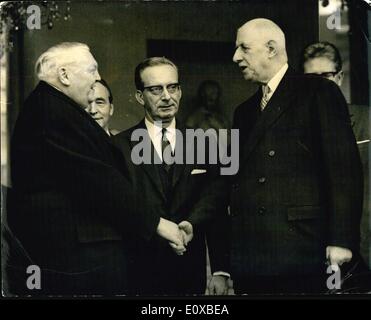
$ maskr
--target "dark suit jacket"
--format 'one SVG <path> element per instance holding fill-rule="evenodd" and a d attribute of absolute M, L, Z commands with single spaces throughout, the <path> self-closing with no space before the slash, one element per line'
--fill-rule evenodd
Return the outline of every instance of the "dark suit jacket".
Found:
<path fill-rule="evenodd" d="M 371 202 L 370 199 L 370 141 L 371 137 L 370 128 L 370 107 L 365 105 L 348 105 L 352 124 L 353 131 L 357 141 L 363 167 L 364 185 L 364 189 L 363 210 L 361 224 L 361 253 L 364 259 L 366 260 L 369 267 L 371 266 L 370 253 L 371 230 L 370 221 Z"/>
<path fill-rule="evenodd" d="M 325 249 L 327 245 L 338 246 L 356 250 L 359 245 L 359 226 L 362 204 L 362 172 L 359 154 L 350 123 L 346 102 L 338 87 L 328 80 L 296 76 L 289 69 L 263 112 L 260 111 L 261 90 L 237 108 L 234 117 L 234 128 L 240 129 L 241 153 L 239 173 L 234 177 L 231 194 L 232 237 L 231 258 L 232 277 L 239 278 L 257 275 L 298 275 L 325 272 Z"/>
<path fill-rule="evenodd" d="M 120 151 L 113 146 L 109 137 L 91 117 L 83 109 L 67 96 L 46 83 L 41 81 L 26 101 L 17 121 L 11 143 L 12 188 L 9 192 L 8 203 L 8 220 L 10 228 L 23 246 L 32 263 L 40 266 L 42 274 L 42 289 L 39 293 L 60 294 L 98 293 L 103 294 L 121 293 L 127 291 L 126 256 L 124 244 L 134 228 L 139 235 L 148 233 L 144 225 L 140 230 L 132 224 L 132 212 L 136 208 L 129 193 L 132 189 Z M 14 281 L 14 290 L 36 295 L 38 291 L 29 291 L 25 286 L 27 276 L 25 266 L 10 258 L 9 264 L 10 274 L 14 271 L 19 271 L 18 278 L 20 282 Z"/>
<path fill-rule="evenodd" d="M 143 164 L 136 166 L 131 163 L 127 165 L 132 167 L 132 180 L 139 200 L 145 204 L 145 208 L 137 212 L 157 221 L 162 217 L 178 223 L 184 220 L 191 222 L 194 228 L 194 238 L 188 245 L 186 253 L 182 256 L 176 256 L 167 241 L 154 234 L 146 240 L 136 243 L 133 252 L 133 261 L 131 277 L 133 281 L 133 293 L 138 294 L 201 294 L 205 292 L 206 272 L 206 258 L 205 235 L 206 230 L 211 229 L 208 239 L 213 271 L 219 270 L 228 271 L 227 246 L 227 239 L 219 239 L 219 228 L 225 228 L 223 212 L 218 195 L 220 184 L 214 182 L 213 178 L 217 174 L 216 167 L 203 164 L 173 164 L 173 170 L 172 183 L 170 195 L 166 196 L 160 177 L 159 165 L 151 164 Z M 137 125 L 115 136 L 114 141 L 123 152 L 126 160 L 131 159 L 129 151 L 139 142 L 131 141 L 131 135 L 137 129 L 146 129 L 144 120 Z M 197 168 L 207 170 L 205 174 L 191 174 L 192 170 Z M 181 142 L 178 135 L 175 154 Z M 185 128 L 179 127 L 185 138 Z M 154 148 L 151 142 L 151 154 L 154 154 Z M 182 148 L 186 149 L 185 141 Z"/>

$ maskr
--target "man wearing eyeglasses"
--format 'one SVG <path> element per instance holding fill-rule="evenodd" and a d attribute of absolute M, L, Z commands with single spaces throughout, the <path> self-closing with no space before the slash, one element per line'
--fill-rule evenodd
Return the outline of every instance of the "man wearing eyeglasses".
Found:
<path fill-rule="evenodd" d="M 211 181 L 215 168 L 204 164 L 186 164 L 184 159 L 183 163 L 168 164 L 165 149 L 176 155 L 186 144 L 182 137 L 186 137 L 185 128 L 176 118 L 182 94 L 178 76 L 178 68 L 174 63 L 163 57 L 152 57 L 141 62 L 135 69 L 136 99 L 140 105 L 144 107 L 145 118 L 135 126 L 115 136 L 114 140 L 124 154 L 126 159 L 131 159 L 131 154 L 126 150 L 132 150 L 138 142 L 132 141 L 132 134 L 142 129 L 150 140 L 150 154 L 158 159 L 150 164 L 141 164 L 135 168 L 132 179 L 139 199 L 144 205 L 145 214 L 153 223 L 155 231 L 148 237 L 148 241 L 136 242 L 133 252 L 133 262 L 131 270 L 132 294 L 176 295 L 193 294 L 204 294 L 206 285 L 206 255 L 205 234 L 208 233 L 208 243 L 212 269 L 215 273 L 208 288 L 212 294 L 226 294 L 228 274 L 224 272 L 227 267 L 227 241 L 216 237 L 217 227 L 223 227 L 223 214 L 218 193 L 218 182 Z M 173 242 L 164 239 L 167 233 L 177 240 Z M 182 136 L 178 135 L 176 128 L 181 132 Z"/>
<path fill-rule="evenodd" d="M 369 155 L 370 133 L 369 124 L 370 120 L 369 115 L 369 107 L 365 105 L 356 105 L 348 104 L 353 131 L 357 141 L 358 148 L 360 153 L 363 166 L 364 186 L 364 192 L 363 211 L 361 227 L 361 252 L 363 257 L 368 258 L 370 247 L 370 227 L 369 223 L 370 209 L 369 170 Z M 304 50 L 303 55 L 303 65 L 304 73 L 308 75 L 323 77 L 335 82 L 340 88 L 343 82 L 344 74 L 342 67 L 342 61 L 340 53 L 336 46 L 328 42 L 319 42 L 308 45 Z"/>
<path fill-rule="evenodd" d="M 304 73 L 313 76 L 323 77 L 335 82 L 339 87 L 341 86 L 344 78 L 344 73 L 342 69 L 342 63 L 338 49 L 330 43 L 326 42 L 321 42 L 319 43 L 315 43 L 310 45 L 305 48 L 303 56 L 303 63 Z"/>

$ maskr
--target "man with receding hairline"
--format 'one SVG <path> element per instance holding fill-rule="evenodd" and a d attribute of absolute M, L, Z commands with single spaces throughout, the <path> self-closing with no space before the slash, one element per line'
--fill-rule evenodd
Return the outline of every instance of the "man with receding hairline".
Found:
<path fill-rule="evenodd" d="M 335 84 L 327 80 L 295 75 L 294 71 L 289 67 L 285 44 L 285 36 L 281 29 L 271 20 L 259 18 L 247 22 L 238 29 L 233 60 L 240 68 L 244 78 L 259 85 L 259 90 L 235 110 L 233 128 L 240 129 L 240 170 L 233 180 L 230 199 L 231 225 L 231 271 L 236 293 L 316 293 L 326 291 L 326 264 L 339 265 L 352 260 L 352 253 L 359 247 L 359 223 L 362 205 L 362 169 L 355 139 L 351 127 L 345 99 Z"/>

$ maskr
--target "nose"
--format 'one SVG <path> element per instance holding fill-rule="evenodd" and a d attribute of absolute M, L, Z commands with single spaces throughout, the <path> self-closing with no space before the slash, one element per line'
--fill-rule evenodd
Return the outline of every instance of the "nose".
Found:
<path fill-rule="evenodd" d="M 101 77 L 97 69 L 95 76 L 95 80 L 101 80 Z"/>
<path fill-rule="evenodd" d="M 238 63 L 239 63 L 240 60 L 241 62 L 240 52 L 240 48 L 236 48 L 235 52 L 233 56 L 233 62 Z"/>
<path fill-rule="evenodd" d="M 89 106 L 88 111 L 91 115 L 95 115 L 97 113 L 97 109 L 95 105 L 95 103 L 90 103 Z"/>
<path fill-rule="evenodd" d="M 164 87 L 163 90 L 161 98 L 164 100 L 169 100 L 171 97 L 168 91 L 167 92 L 167 88 Z"/>

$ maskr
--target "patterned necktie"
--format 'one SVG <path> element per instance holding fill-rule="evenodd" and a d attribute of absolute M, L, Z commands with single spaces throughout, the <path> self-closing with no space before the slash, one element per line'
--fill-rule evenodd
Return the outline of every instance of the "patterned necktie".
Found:
<path fill-rule="evenodd" d="M 162 159 L 163 165 L 166 171 L 169 171 L 171 167 L 170 161 L 169 160 L 171 156 L 171 152 L 168 152 L 172 149 L 166 151 L 167 147 L 171 148 L 170 143 L 166 136 L 166 128 L 163 128 L 162 131 Z"/>
<path fill-rule="evenodd" d="M 263 111 L 267 104 L 269 100 L 268 98 L 270 91 L 270 89 L 268 85 L 263 85 L 262 87 L 263 95 L 260 103 L 260 107 L 262 111 Z"/>

